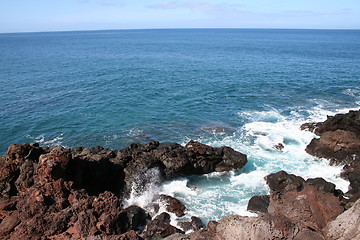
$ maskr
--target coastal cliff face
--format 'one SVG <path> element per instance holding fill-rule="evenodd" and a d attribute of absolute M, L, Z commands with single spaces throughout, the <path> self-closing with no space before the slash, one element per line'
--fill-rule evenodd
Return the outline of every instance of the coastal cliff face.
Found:
<path fill-rule="evenodd" d="M 246 155 L 235 151 L 228 147 L 214 148 L 191 140 L 185 147 L 175 143 L 161 143 L 153 141 L 145 145 L 133 144 L 124 150 L 116 151 L 100 147 L 67 149 L 59 146 L 49 148 L 31 144 L 10 145 L 5 155 L 0 158 L 0 238 L 5 239 L 83 239 L 87 237 L 93 237 L 111 239 L 141 239 L 140 234 L 146 239 L 162 238 L 174 233 L 183 231 L 170 225 L 167 216 L 151 220 L 151 216 L 142 208 L 135 206 L 124 208 L 122 202 L 124 197 L 128 196 L 131 190 L 145 186 L 151 180 L 146 173 L 152 169 L 156 169 L 158 184 L 162 181 L 191 174 L 202 174 L 217 171 L 226 171 L 242 167 L 247 162 Z M 164 195 L 159 197 L 166 205 L 167 210 L 181 216 L 186 208 L 178 200 Z M 147 224 L 147 230 L 143 231 Z"/>

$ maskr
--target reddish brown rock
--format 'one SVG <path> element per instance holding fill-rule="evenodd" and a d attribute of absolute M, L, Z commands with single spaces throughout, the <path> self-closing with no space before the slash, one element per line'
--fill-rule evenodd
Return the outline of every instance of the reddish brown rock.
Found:
<path fill-rule="evenodd" d="M 248 239 L 252 240 L 269 239 L 284 239 L 307 240 L 325 240 L 321 234 L 310 230 L 299 223 L 294 222 L 287 218 L 281 215 L 267 214 L 258 217 L 246 217 L 235 215 L 226 216 L 219 221 L 213 228 L 203 229 L 194 232 L 186 235 L 182 234 L 175 234 L 165 238 L 168 240 L 218 240 Z"/>
<path fill-rule="evenodd" d="M 310 154 L 322 158 L 326 158 L 330 160 L 330 164 L 341 165 L 345 165 L 342 176 L 346 179 L 350 181 L 350 188 L 346 195 L 350 197 L 350 201 L 353 202 L 360 198 L 360 122 L 360 111 L 350 111 L 349 113 L 343 114 L 338 114 L 334 116 L 328 116 L 327 120 L 323 122 L 313 124 L 315 133 L 321 137 L 319 138 L 314 138 L 306 148 L 306 151 Z"/>
<path fill-rule="evenodd" d="M 290 175 L 283 171 L 277 172 L 279 173 L 267 175 L 266 180 L 271 189 L 270 194 L 270 201 L 268 209 L 268 213 L 280 214 L 290 219 L 295 222 L 300 222 L 312 229 L 319 231 L 326 226 L 326 224 L 334 219 L 344 211 L 341 200 L 332 193 L 321 191 L 317 186 L 306 183 L 303 179 L 293 175 Z"/>
<path fill-rule="evenodd" d="M 140 237 L 134 230 L 131 230 L 127 232 L 117 237 L 118 236 L 114 236 L 114 238 L 111 238 L 110 236 L 109 240 L 113 240 L 111 239 L 118 240 L 140 240 L 144 239 Z"/>
<path fill-rule="evenodd" d="M 309 154 L 319 157 L 326 158 L 331 160 L 331 164 L 347 164 L 349 165 L 358 164 L 357 161 L 360 161 L 360 140 L 357 135 L 353 132 L 346 131 L 342 130 L 338 130 L 334 131 L 330 131 L 323 133 L 319 139 L 314 138 L 307 147 L 306 150 Z"/>
<path fill-rule="evenodd" d="M 67 149 L 59 146 L 44 149 L 36 144 L 11 144 L 6 154 L 0 158 L 0 236 L 4 239 L 83 239 L 87 238 L 106 239 L 142 239 L 139 235 L 151 218 L 145 210 L 136 206 L 132 206 L 122 209 L 122 199 L 135 185 L 144 187 L 148 183 L 157 184 L 166 179 L 193 174 L 200 174 L 215 170 L 219 164 L 223 164 L 223 168 L 231 169 L 241 167 L 246 161 L 246 156 L 226 147 L 214 148 L 195 142 L 190 142 L 197 146 L 196 151 L 174 143 L 167 143 L 163 144 L 153 141 L 145 145 L 133 144 L 124 150 L 116 151 L 100 147 Z M 155 219 L 148 231 L 149 236 L 167 236 L 176 232 L 182 232 L 165 221 Z M 185 206 L 178 200 L 167 197 L 168 210 L 180 216 L 184 214 Z M 147 171 L 152 174 L 146 176 Z"/>
<path fill-rule="evenodd" d="M 69 150 L 64 148 L 65 147 L 57 146 L 53 148 L 52 148 L 50 152 L 51 153 L 40 155 L 39 160 L 39 166 L 37 171 L 39 177 L 46 178 L 50 181 L 60 179 L 60 178 L 67 179 L 66 172 L 67 174 L 67 168 L 69 164 L 72 159 L 72 157 Z"/>
<path fill-rule="evenodd" d="M 321 136 L 324 133 L 330 131 L 342 130 L 346 131 L 353 132 L 357 135 L 360 135 L 360 111 L 358 110 L 356 111 L 349 111 L 348 113 L 342 114 L 337 114 L 334 116 L 327 116 L 327 117 L 326 121 L 317 123 L 313 123 L 314 127 L 314 131 L 317 135 Z"/>
<path fill-rule="evenodd" d="M 0 195 L 5 196 L 13 196 L 17 195 L 19 191 L 24 191 L 33 184 L 33 172 L 39 158 L 40 154 L 44 153 L 48 151 L 46 148 L 39 148 L 37 144 L 11 144 L 8 149 L 6 154 L 0 158 Z"/>
<path fill-rule="evenodd" d="M 67 181 L 75 176 L 69 176 L 69 167 L 73 159 L 69 150 L 61 147 L 40 150 L 37 145 L 24 144 L 10 146 L 8 152 L 0 160 L 4 164 L 0 166 L 0 171 L 7 173 L 1 178 L 3 186 L 7 186 L 0 196 L 1 218 L 1 224 L 0 235 L 2 239 L 81 239 L 91 236 L 104 236 L 108 234 L 114 234 L 119 235 L 127 231 L 127 226 L 121 229 L 117 228 L 114 222 L 124 224 L 128 223 L 119 221 L 115 214 L 122 211 L 120 198 L 111 193 L 104 193 L 100 195 L 98 201 L 94 203 L 95 196 L 89 196 L 86 191 L 73 188 L 73 181 Z M 99 222 L 109 227 L 102 232 L 96 227 Z M 112 216 L 116 216 L 107 218 L 103 216 Z M 17 195 L 10 197 L 6 195 Z"/>
<path fill-rule="evenodd" d="M 323 229 L 338 216 L 343 213 L 344 209 L 342 205 L 341 199 L 337 196 L 337 192 L 333 185 L 320 178 L 305 180 L 300 177 L 281 171 L 265 177 L 270 189 L 270 196 L 265 196 L 268 205 L 267 209 L 269 213 L 265 213 L 258 217 L 246 217 L 234 215 L 224 217 L 217 223 L 209 223 L 207 229 L 202 229 L 186 235 L 182 234 L 174 234 L 165 239 L 172 240 L 182 240 L 186 239 L 193 240 L 204 239 L 208 240 L 229 239 L 283 239 L 306 240 L 323 240 L 327 239 L 323 235 Z M 265 199 L 259 198 L 261 202 Z M 357 234 L 356 232 L 351 234 Z"/>
<path fill-rule="evenodd" d="M 180 217 L 185 215 L 185 212 L 186 208 L 184 204 L 176 198 L 166 195 L 162 195 L 164 194 L 160 195 L 160 200 L 164 202 L 165 202 L 166 209 L 168 212 L 175 213 L 177 217 Z"/>
<path fill-rule="evenodd" d="M 184 233 L 183 231 L 173 226 L 168 223 L 155 219 L 148 223 L 144 232 L 141 236 L 145 239 L 153 240 L 158 239 L 162 239 L 176 233 Z"/>
<path fill-rule="evenodd" d="M 357 200 L 350 209 L 346 211 L 340 215 L 334 220 L 329 223 L 324 230 L 324 234 L 328 240 L 341 240 L 360 239 L 360 200 Z"/>
<path fill-rule="evenodd" d="M 21 222 L 18 211 L 13 211 L 9 214 L 3 219 L 2 220 L 0 224 L 0 236 L 5 237 L 12 232 L 17 225 Z"/>

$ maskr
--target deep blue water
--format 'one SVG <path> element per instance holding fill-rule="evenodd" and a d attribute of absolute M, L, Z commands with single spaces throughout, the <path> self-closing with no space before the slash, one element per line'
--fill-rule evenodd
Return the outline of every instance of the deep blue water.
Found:
<path fill-rule="evenodd" d="M 184 143 L 192 138 L 215 146 L 227 144 L 249 155 L 249 163 L 245 170 L 226 176 L 210 176 L 186 179 L 187 185 L 216 186 L 225 186 L 226 192 L 236 191 L 228 196 L 222 192 L 210 192 L 212 197 L 218 194 L 222 201 L 238 202 L 232 198 L 245 186 L 240 184 L 238 188 L 231 185 L 247 174 L 255 174 L 260 179 L 268 172 L 282 168 L 312 176 L 307 166 L 311 158 L 302 151 L 312 136 L 305 136 L 297 128 L 303 122 L 311 120 L 321 120 L 328 114 L 360 108 L 360 30 L 276 30 L 254 29 L 184 29 L 180 30 L 131 30 L 0 34 L 0 153 L 3 154 L 10 143 L 39 142 L 43 145 L 63 145 L 67 147 L 83 146 L 90 147 L 98 145 L 115 149 L 120 149 L 135 141 L 145 143 L 152 139 L 160 141 L 173 141 Z M 285 151 L 281 153 L 274 152 L 272 146 L 279 142 L 285 143 Z M 262 182 L 257 185 L 247 187 L 257 193 L 266 192 Z M 226 205 L 214 214 L 219 217 L 229 212 Z M 205 193 L 204 201 L 209 199 Z"/>

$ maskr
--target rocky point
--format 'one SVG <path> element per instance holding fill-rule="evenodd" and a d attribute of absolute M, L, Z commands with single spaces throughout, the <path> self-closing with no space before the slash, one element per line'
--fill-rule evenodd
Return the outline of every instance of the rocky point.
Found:
<path fill-rule="evenodd" d="M 152 169 L 156 169 L 158 183 L 177 177 L 241 168 L 247 161 L 247 156 L 228 147 L 214 148 L 191 140 L 185 147 L 175 143 L 161 143 L 152 141 L 146 145 L 134 144 L 125 149 L 116 151 L 100 147 L 88 148 L 76 148 L 70 149 L 59 146 L 53 147 L 41 147 L 37 144 L 14 144 L 10 145 L 7 152 L 0 159 L 0 239 L 83 239 L 87 238 L 98 239 L 160 239 L 175 233 L 183 233 L 183 231 L 171 225 L 165 212 L 154 218 L 145 210 L 137 206 L 123 207 L 123 200 L 135 187 L 142 188 L 150 179 L 145 177 L 144 173 Z M 182 216 L 186 208 L 180 201 L 170 196 L 162 195 L 161 200 L 165 202 L 167 210 L 174 213 L 178 216 Z M 194 219 L 192 224 L 200 226 L 199 220 Z"/>

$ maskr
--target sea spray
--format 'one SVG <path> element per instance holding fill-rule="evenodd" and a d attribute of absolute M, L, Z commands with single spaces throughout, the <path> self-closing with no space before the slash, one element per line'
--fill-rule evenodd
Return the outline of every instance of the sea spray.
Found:
<path fill-rule="evenodd" d="M 124 206 L 127 207 L 131 205 L 136 205 L 140 207 L 144 208 L 153 213 L 157 212 L 152 204 L 155 198 L 160 192 L 160 172 L 158 168 L 151 168 L 138 175 L 132 184 L 129 198 L 124 200 Z"/>
<path fill-rule="evenodd" d="M 186 220 L 190 220 L 186 217 L 180 218 L 173 213 L 166 210 L 166 203 L 163 201 L 161 201 L 159 195 L 162 194 L 173 196 L 176 194 L 174 193 L 188 194 L 196 196 L 196 191 L 187 187 L 188 180 L 184 178 L 166 182 L 164 184 L 160 185 L 160 172 L 158 168 L 151 168 L 144 172 L 143 174 L 139 175 L 137 180 L 133 182 L 133 183 L 129 198 L 125 199 L 123 203 L 124 207 L 128 207 L 132 205 L 136 205 L 141 207 L 148 211 L 153 217 L 157 216 L 163 212 L 167 212 L 170 216 L 171 225 L 178 226 L 178 219 Z"/>
<path fill-rule="evenodd" d="M 207 138 L 203 137 L 195 139 L 216 147 L 224 145 L 229 146 L 248 155 L 249 162 L 241 169 L 224 173 L 213 173 L 200 176 L 192 176 L 178 180 L 167 182 L 162 185 L 162 190 L 184 202 L 188 209 L 187 218 L 193 215 L 201 217 L 205 221 L 218 220 L 222 217 L 231 214 L 248 215 L 255 215 L 246 210 L 248 201 L 252 196 L 268 194 L 268 188 L 264 179 L 266 175 L 282 170 L 301 176 L 306 179 L 311 178 L 322 177 L 326 180 L 335 183 L 337 188 L 345 192 L 348 190 L 348 182 L 340 177 L 342 166 L 330 166 L 328 161 L 324 159 L 319 159 L 309 155 L 305 151 L 306 146 L 315 135 L 310 132 L 300 130 L 301 124 L 308 121 L 316 121 L 325 117 L 318 112 L 322 109 L 317 107 L 308 111 L 308 116 L 300 118 L 302 109 L 298 109 L 282 112 L 272 109 L 268 111 L 256 111 L 252 115 L 249 111 L 238 115 L 248 120 L 246 123 L 231 135 L 214 134 Z M 283 144 L 283 149 L 275 148 L 278 143 Z M 326 109 L 321 113 L 329 113 Z M 345 111 L 339 108 L 338 112 Z"/>

